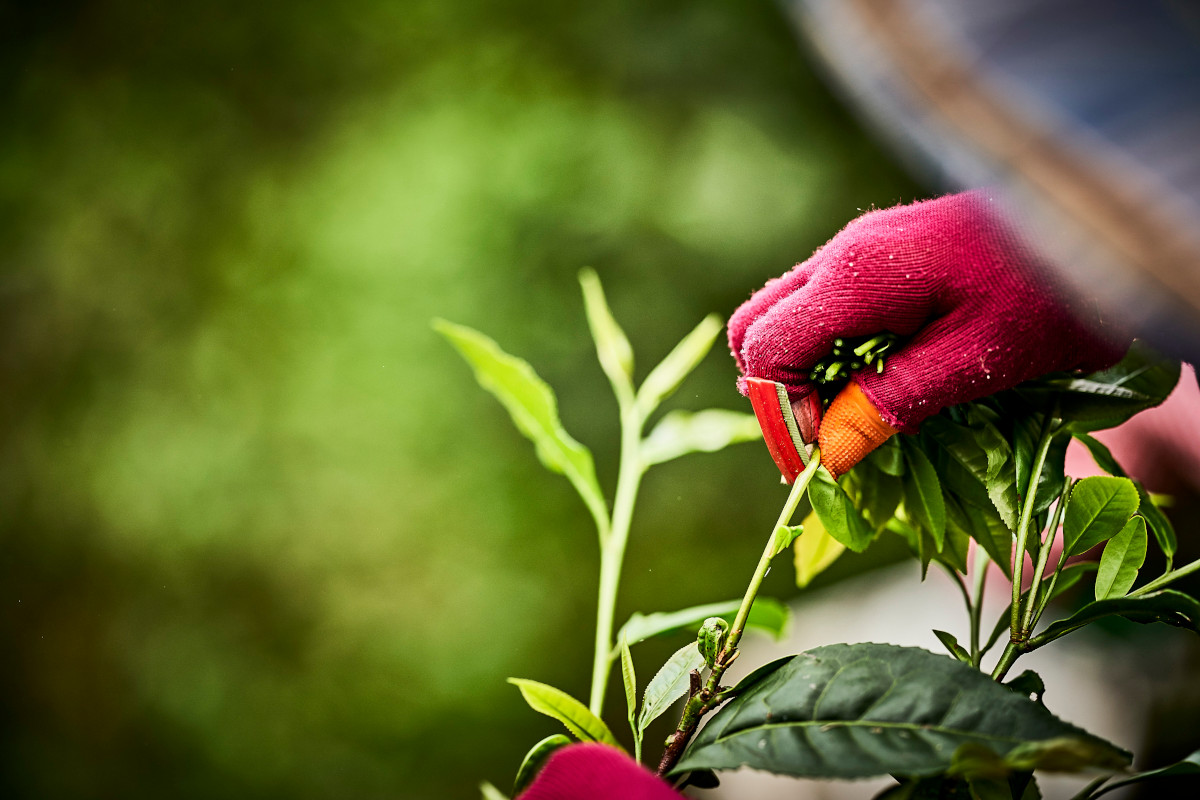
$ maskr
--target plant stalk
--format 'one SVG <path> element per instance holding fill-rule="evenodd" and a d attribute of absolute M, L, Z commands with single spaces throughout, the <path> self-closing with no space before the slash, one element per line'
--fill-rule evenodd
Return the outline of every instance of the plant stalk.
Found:
<path fill-rule="evenodd" d="M 1054 514 L 1050 521 L 1046 536 L 1039 550 L 1039 556 L 1033 576 L 1021 624 L 1021 631 L 1026 638 L 1030 635 L 1045 605 L 1038 602 L 1038 593 L 1050 555 L 1051 547 L 1056 537 L 1058 528 L 1063 517 L 1070 489 L 1070 483 L 1058 499 Z M 1055 575 L 1060 571 L 1066 560 L 1060 556 L 1060 562 Z M 1052 589 L 1054 582 L 1053 577 L 1050 585 Z"/>
<path fill-rule="evenodd" d="M 1021 603 L 1024 563 L 1030 523 L 1036 500 L 1038 486 L 1052 436 L 1053 427 L 1055 420 L 1053 415 L 1048 414 L 1044 421 L 1034 461 L 1027 486 L 1025 500 L 1018 523 L 1017 541 L 1013 557 L 1012 573 L 1013 577 L 1010 637 L 1013 642 L 1019 643 L 1023 640 L 1021 636 Z"/>
<path fill-rule="evenodd" d="M 637 493 L 645 468 L 640 455 L 641 435 L 644 419 L 634 403 L 622 403 L 621 416 L 621 450 L 617 485 L 610 528 L 607 536 L 602 539 L 595 643 L 589 709 L 597 716 L 601 716 L 611 665 L 611 660 L 614 613 L 621 572 Z"/>
<path fill-rule="evenodd" d="M 978 669 L 982 656 L 980 649 L 980 631 L 984 592 L 988 566 L 991 560 L 986 551 L 980 546 L 976 544 L 976 552 L 973 566 L 974 572 L 974 602 L 968 601 L 970 620 L 970 639 L 972 664 Z"/>
<path fill-rule="evenodd" d="M 658 768 L 658 775 L 665 775 L 675 765 L 703 716 L 724 701 L 727 696 L 720 685 L 721 678 L 738 656 L 737 646 L 743 633 L 750 610 L 774 556 L 775 531 L 781 526 L 788 524 L 820 465 L 820 451 L 815 447 L 810 463 L 794 482 L 786 502 L 770 534 L 723 647 L 703 688 L 689 697 L 677 728 L 670 736 Z"/>
<path fill-rule="evenodd" d="M 1196 560 L 1165 574 L 1130 593 L 1130 596 L 1140 596 L 1157 590 L 1177 580 L 1193 573 L 1200 569 L 1200 560 Z"/>

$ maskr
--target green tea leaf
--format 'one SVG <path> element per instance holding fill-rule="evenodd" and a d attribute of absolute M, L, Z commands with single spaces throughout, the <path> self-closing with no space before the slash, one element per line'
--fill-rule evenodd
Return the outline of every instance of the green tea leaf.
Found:
<path fill-rule="evenodd" d="M 859 475 L 857 498 L 856 502 L 864 517 L 877 534 L 882 531 L 888 522 L 894 515 L 903 497 L 903 484 L 900 478 L 888 474 L 874 468 L 867 464 L 862 464 L 850 473 Z"/>
<path fill-rule="evenodd" d="M 828 568 L 845 551 L 845 546 L 829 535 L 815 513 L 810 512 L 802 524 L 803 533 L 793 544 L 797 587 L 803 588 L 810 584 L 814 579 Z"/>
<path fill-rule="evenodd" d="M 613 386 L 618 397 L 633 397 L 632 385 L 634 361 L 632 348 L 624 332 L 611 313 L 599 277 L 593 269 L 585 268 L 578 274 L 583 293 L 587 319 L 597 351 L 598 360 Z"/>
<path fill-rule="evenodd" d="M 873 539 L 873 532 L 862 517 L 845 491 L 833 478 L 827 469 L 819 467 L 808 488 L 808 497 L 814 510 L 828 534 L 848 548 L 856 552 L 863 552 Z"/>
<path fill-rule="evenodd" d="M 635 761 L 641 762 L 642 731 L 637 727 L 636 720 L 637 696 L 636 691 L 636 675 L 633 662 L 628 643 L 622 636 L 618 638 L 620 652 L 621 672 L 627 707 L 627 717 L 634 738 L 635 748 Z"/>
<path fill-rule="evenodd" d="M 971 656 L 958 642 L 956 638 L 951 633 L 935 629 L 932 631 L 935 635 L 947 649 L 953 657 L 965 664 L 972 665 Z"/>
<path fill-rule="evenodd" d="M 1001 520 L 994 508 L 989 504 L 987 508 L 981 508 L 966 502 L 961 502 L 952 494 L 946 494 L 945 501 L 947 520 L 947 531 L 960 530 L 979 544 L 1007 578 L 1011 579 L 1011 555 L 1013 547 L 1013 538 L 1011 533 Z"/>
<path fill-rule="evenodd" d="M 560 422 L 555 394 L 526 361 L 506 353 L 490 338 L 470 328 L 441 320 L 434 320 L 434 328 L 446 338 L 470 364 L 480 385 L 495 396 L 507 409 L 518 429 L 534 443 L 538 457 L 546 467 L 567 477 L 585 502 L 601 530 L 607 531 L 607 505 L 597 481 L 591 452 L 567 433 Z"/>
<path fill-rule="evenodd" d="M 1093 437 L 1084 433 L 1075 433 L 1075 438 L 1086 447 L 1098 467 L 1110 475 L 1117 477 L 1128 477 L 1124 470 L 1116 460 L 1107 446 Z"/>
<path fill-rule="evenodd" d="M 941 485 L 933 466 L 925 455 L 915 443 L 906 441 L 901 445 L 907 467 L 903 479 L 905 508 L 909 514 L 910 520 L 923 527 L 932 537 L 939 552 L 943 549 L 946 529 L 946 512 Z"/>
<path fill-rule="evenodd" d="M 1134 484 L 1137 489 L 1140 503 L 1139 510 L 1168 560 L 1168 568 L 1177 548 L 1177 539 L 1173 525 L 1163 512 L 1152 501 L 1148 492 L 1140 482 L 1135 480 Z M 1124 470 L 1116 460 L 1107 446 L 1093 437 L 1086 434 L 1075 434 L 1075 438 L 1084 444 L 1098 466 L 1103 470 L 1116 477 L 1128 477 Z"/>
<path fill-rule="evenodd" d="M 486 781 L 480 783 L 479 787 L 483 800 L 509 800 L 509 798 L 497 789 L 494 785 Z"/>
<path fill-rule="evenodd" d="M 1064 527 L 1064 546 L 1068 555 L 1078 555 L 1117 534 L 1134 513 L 1138 510 L 1139 500 L 1136 488 L 1129 479 L 1110 477 L 1089 477 L 1081 480 L 1074 486 L 1065 514 Z"/>
<path fill-rule="evenodd" d="M 696 452 L 714 452 L 736 443 L 761 440 L 762 433 L 755 416 L 751 414 L 720 409 L 709 409 L 696 412 L 676 410 L 665 415 L 643 442 L 641 452 L 643 462 L 648 465 L 662 463 L 684 455 Z"/>
<path fill-rule="evenodd" d="M 1110 369 L 1087 376 L 1082 380 L 1070 378 L 1050 378 L 1044 381 L 1047 390 L 1058 393 L 1061 417 L 1068 422 L 1073 431 L 1089 431 L 1115 427 L 1139 412 L 1162 402 L 1178 382 L 1180 373 L 1180 363 L 1176 360 L 1165 358 L 1139 340 L 1132 345 L 1123 360 Z"/>
<path fill-rule="evenodd" d="M 563 691 L 543 683 L 525 679 L 509 678 L 508 682 L 518 687 L 527 704 L 534 710 L 562 722 L 572 734 L 584 741 L 595 741 L 619 747 L 615 738 L 605 723 L 597 717 L 583 704 Z"/>
<path fill-rule="evenodd" d="M 1144 624 L 1159 622 L 1185 628 L 1200 633 L 1200 603 L 1190 596 L 1174 590 L 1166 589 L 1146 594 L 1096 601 L 1086 605 L 1068 618 L 1054 622 L 1032 640 L 1039 647 L 1105 617 L 1120 616 Z"/>
<path fill-rule="evenodd" d="M 1097 574 L 1095 585 L 1095 598 L 1099 600 L 1125 596 L 1132 587 L 1145 560 L 1147 549 L 1147 535 L 1145 519 L 1135 515 L 1105 546 Z"/>
<path fill-rule="evenodd" d="M 650 681 L 646 689 L 637 725 L 640 731 L 644 731 L 651 722 L 667 711 L 674 702 L 687 694 L 689 690 L 691 672 L 702 668 L 706 664 L 694 641 L 676 651 Z"/>
<path fill-rule="evenodd" d="M 1031 670 L 1026 670 L 1004 684 L 1008 688 L 1043 705 L 1043 696 L 1046 690 L 1044 682 L 1038 674 Z"/>
<path fill-rule="evenodd" d="M 545 763 L 553 753 L 571 743 L 571 739 L 563 734 L 554 734 L 543 739 L 534 745 L 525 756 L 518 770 L 513 789 L 513 796 L 520 795 L 533 781 Z"/>
<path fill-rule="evenodd" d="M 1063 745 L 1048 748 L 1050 742 L 1077 742 L 1076 752 L 1087 752 L 1086 766 L 1115 769 L 1130 763 L 1130 754 L 1061 720 L 1036 703 L 1005 688 L 969 665 L 921 649 L 872 644 L 822 646 L 797 656 L 781 659 L 752 674 L 738 686 L 737 693 L 701 730 L 674 770 L 755 768 L 781 774 L 814 778 L 860 778 L 888 774 L 903 778 L 945 774 L 960 746 L 970 744 L 991 750 L 1008 765 L 1010 754 L 1041 764 L 1030 745 L 1047 745 L 1046 757 L 1058 757 Z"/>
<path fill-rule="evenodd" d="M 905 472 L 904 456 L 900 444 L 900 437 L 893 436 L 867 455 L 867 459 L 875 468 L 888 475 L 895 477 L 902 477 Z"/>
<path fill-rule="evenodd" d="M 731 624 L 741 604 L 740 599 L 691 607 L 673 612 L 656 612 L 649 614 L 633 613 L 618 634 L 618 640 L 623 639 L 631 646 L 653 637 L 682 631 L 694 635 L 697 626 L 710 617 L 722 617 Z M 759 596 L 754 600 L 745 626 L 766 632 L 778 639 L 785 633 L 790 614 L 786 605 L 772 598 Z"/>
<path fill-rule="evenodd" d="M 1048 509 L 1064 490 L 1066 479 L 1064 471 L 1066 450 L 1071 438 L 1070 434 L 1064 433 L 1052 437 L 1039 478 L 1033 512 L 1037 515 Z M 1016 486 L 1019 498 L 1026 497 L 1030 478 L 1044 420 L 1041 415 L 1019 417 L 1014 422 L 1014 442 L 1013 446 Z"/>
<path fill-rule="evenodd" d="M 1108 792 L 1128 785 L 1158 778 L 1169 777 L 1200 775 L 1200 750 L 1192 753 L 1182 760 L 1166 767 L 1142 772 L 1114 781 L 1089 796 L 1089 798 L 1098 797 Z"/>
<path fill-rule="evenodd" d="M 771 559 L 788 548 L 796 538 L 800 536 L 803 531 L 803 525 L 792 526 L 782 525 L 776 528 L 772 535 L 771 550 L 772 548 Z"/>
<path fill-rule="evenodd" d="M 648 415 L 667 397 L 676 390 L 685 377 L 701 362 L 723 330 L 723 322 L 717 314 L 708 316 L 692 331 L 650 372 L 637 393 L 637 403 L 643 414 Z"/>
<path fill-rule="evenodd" d="M 1099 566 L 1098 562 L 1079 562 L 1068 566 L 1063 569 L 1053 587 L 1053 591 L 1050 597 L 1051 600 L 1061 595 L 1073 587 L 1086 575 L 1097 570 Z M 1050 589 L 1050 582 L 1043 582 L 1038 594 L 1044 595 Z"/>
<path fill-rule="evenodd" d="M 922 433 L 935 443 L 955 462 L 981 485 L 1006 526 L 1015 531 L 1019 510 L 1011 446 L 990 422 L 979 418 L 972 427 L 960 426 L 944 416 L 938 415 L 923 423 Z"/>

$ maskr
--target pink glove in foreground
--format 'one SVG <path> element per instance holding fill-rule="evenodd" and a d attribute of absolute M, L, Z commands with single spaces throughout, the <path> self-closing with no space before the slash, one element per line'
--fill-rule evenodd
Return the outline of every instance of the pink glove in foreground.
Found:
<path fill-rule="evenodd" d="M 869 369 L 859 372 L 831 404 L 818 433 L 824 463 L 836 474 L 842 474 L 896 430 L 913 433 L 922 421 L 947 406 L 973 400 L 1053 371 L 1104 369 L 1119 360 L 1127 346 L 1104 340 L 1118 337 L 1103 326 L 1094 309 L 1069 302 L 1050 286 L 1047 267 L 991 212 L 985 193 L 971 192 L 868 213 L 856 219 L 805 262 L 765 286 L 735 312 L 728 325 L 731 349 L 743 374 L 785 383 L 794 402 L 815 389 L 807 379 L 810 366 L 832 351 L 834 339 L 888 331 L 911 338 L 903 349 L 887 357 L 883 375 Z"/>
<path fill-rule="evenodd" d="M 682 796 L 672 790 L 668 784 L 637 764 L 625 754 L 607 745 L 589 743 L 571 745 L 554 754 L 528 790 L 520 795 L 520 800 L 682 800 Z"/>

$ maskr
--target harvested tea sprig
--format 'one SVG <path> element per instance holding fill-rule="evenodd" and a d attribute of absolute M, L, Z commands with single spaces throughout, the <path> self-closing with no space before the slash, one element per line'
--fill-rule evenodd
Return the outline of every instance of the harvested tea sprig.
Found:
<path fill-rule="evenodd" d="M 877 373 L 883 373 L 885 362 L 885 354 L 896 347 L 899 339 L 897 335 L 888 332 L 884 332 L 873 336 L 848 339 L 841 338 L 835 339 L 831 354 L 817 361 L 810 370 L 809 380 L 817 384 L 823 403 L 827 405 L 835 394 L 849 380 L 851 373 L 873 365 Z"/>

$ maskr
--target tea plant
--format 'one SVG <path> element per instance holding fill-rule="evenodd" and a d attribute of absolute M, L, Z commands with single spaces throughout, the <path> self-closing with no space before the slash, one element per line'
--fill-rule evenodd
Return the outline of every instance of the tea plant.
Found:
<path fill-rule="evenodd" d="M 1129 775 L 1130 753 L 1055 717 L 1041 701 L 1045 686 L 1031 670 L 1005 681 L 1019 658 L 1102 618 L 1120 617 L 1140 623 L 1164 623 L 1200 632 L 1200 602 L 1170 585 L 1200 569 L 1200 560 L 1175 568 L 1176 534 L 1143 485 L 1131 479 L 1091 432 L 1113 426 L 1164 400 L 1179 378 L 1179 366 L 1136 342 L 1119 365 L 1093 375 L 1051 375 L 978 401 L 953 407 L 926 421 L 917 436 L 896 435 L 838 481 L 820 465 L 819 450 L 795 481 L 742 600 L 632 618 L 613 636 L 613 609 L 640 478 L 650 466 L 690 452 L 711 451 L 760 436 L 753 416 L 729 411 L 670 412 L 644 437 L 651 414 L 707 353 L 722 328 L 716 317 L 704 319 L 634 391 L 631 346 L 608 309 L 594 272 L 581 273 L 587 315 L 600 362 L 618 400 L 622 434 L 620 469 L 611 513 L 596 480 L 590 452 L 561 429 L 552 392 L 529 367 L 475 331 L 445 322 L 435 324 L 472 365 L 481 384 L 500 399 L 547 467 L 568 477 L 598 526 L 601 568 L 590 703 L 586 706 L 558 689 L 529 680 L 512 679 L 533 709 L 558 719 L 575 738 L 620 746 L 601 717 L 609 670 L 619 659 L 635 756 L 641 762 L 646 726 L 685 696 L 682 715 L 659 760 L 659 773 L 696 786 L 714 785 L 714 771 L 745 766 L 798 777 L 851 778 L 891 775 L 899 782 L 882 797 L 1037 798 L 1034 770 L 1102 772 L 1076 797 L 1086 800 L 1137 780 L 1200 772 L 1200 751 L 1175 766 Z M 782 605 L 756 596 L 772 560 L 792 546 L 802 586 L 848 549 L 857 553 L 887 535 L 901 536 L 925 570 L 934 562 L 951 574 L 965 599 L 968 640 L 935 630 L 950 655 L 880 644 L 830 644 L 762 666 L 732 688 L 720 684 L 748 625 L 779 632 L 787 619 Z M 651 637 L 695 630 L 697 638 L 672 655 L 645 687 L 639 708 L 632 646 Z M 895 339 L 885 330 L 826 358 L 818 378 L 834 383 L 848 378 L 846 358 L 881 361 Z M 982 617 L 988 568 L 993 562 L 1011 585 L 1011 604 L 990 629 Z M 1055 597 L 1089 579 L 1095 599 L 1068 616 L 1040 625 Z M 1074 480 L 1065 473 L 1065 451 L 1072 437 L 1084 444 L 1107 475 Z M 515 792 L 527 785 L 550 754 L 571 740 L 560 733 L 534 745 L 518 771 Z M 1148 580 L 1141 574 L 1151 540 L 1165 557 L 1165 570 Z M 1001 652 L 989 669 L 983 661 L 1003 640 Z M 806 513 L 802 526 L 790 524 L 802 505 Z M 1077 558 L 1099 549 L 1099 561 Z M 697 736 L 700 720 L 715 710 Z"/>

